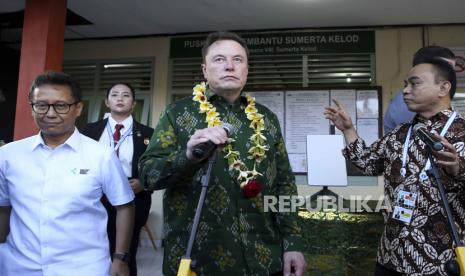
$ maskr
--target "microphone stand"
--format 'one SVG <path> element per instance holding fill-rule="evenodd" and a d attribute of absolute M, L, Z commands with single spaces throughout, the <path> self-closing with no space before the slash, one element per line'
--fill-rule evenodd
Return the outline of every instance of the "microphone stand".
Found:
<path fill-rule="evenodd" d="M 456 259 L 446 262 L 445 267 L 446 271 L 449 275 L 454 276 L 465 275 L 465 246 L 461 242 L 459 238 L 457 229 L 453 219 L 449 204 L 446 197 L 445 190 L 443 185 L 433 156 L 431 147 L 427 145 L 426 148 L 428 158 L 431 164 L 431 169 L 429 170 L 433 175 L 439 191 L 440 197 L 443 203 L 445 209 L 448 222 L 451 229 L 452 234 L 455 245 L 455 249 Z"/>
<path fill-rule="evenodd" d="M 202 188 L 194 218 L 193 225 L 191 230 L 187 248 L 185 256 L 181 260 L 178 271 L 177 276 L 195 276 L 196 274 L 192 269 L 192 264 L 191 255 L 192 249 L 200 220 L 202 209 L 204 204 L 207 191 L 211 174 L 212 168 L 217 158 L 218 150 L 215 149 L 211 155 L 208 160 L 208 168 L 206 173 L 202 176 L 201 181 L 201 186 Z"/>

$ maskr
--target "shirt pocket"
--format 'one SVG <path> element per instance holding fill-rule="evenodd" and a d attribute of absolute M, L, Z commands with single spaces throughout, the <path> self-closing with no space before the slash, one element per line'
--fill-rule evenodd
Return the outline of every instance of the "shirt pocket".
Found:
<path fill-rule="evenodd" d="M 76 173 L 66 174 L 59 174 L 53 184 L 50 192 L 52 195 L 53 200 L 57 202 L 57 206 L 63 206 L 65 209 L 77 211 L 82 211 L 93 206 L 100 203 L 100 199 L 102 195 L 102 188 L 97 178 L 90 173 L 85 173 L 81 170 Z"/>

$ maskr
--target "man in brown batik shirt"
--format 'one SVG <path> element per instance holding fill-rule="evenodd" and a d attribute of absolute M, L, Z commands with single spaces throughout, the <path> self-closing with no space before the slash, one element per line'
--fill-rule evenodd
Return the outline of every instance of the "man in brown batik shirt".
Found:
<path fill-rule="evenodd" d="M 357 134 L 349 116 L 338 101 L 334 100 L 335 106 L 326 108 L 325 114 L 344 134 L 347 144 L 344 154 L 355 166 L 367 175 L 383 175 L 385 179 L 385 195 L 392 206 L 392 210 L 384 210 L 385 225 L 378 251 L 376 271 L 374 275 L 446 275 L 444 264 L 454 257 L 452 236 L 434 178 L 424 173 L 428 169 L 425 143 L 413 132 L 413 126 L 419 123 L 424 124 L 429 132 L 435 133 L 434 138 L 443 143 L 445 150 L 434 152 L 435 157 L 452 211 L 453 218 L 461 234 L 465 228 L 465 188 L 464 184 L 465 176 L 465 120 L 451 109 L 451 100 L 454 96 L 456 85 L 456 77 L 453 68 L 443 59 L 432 59 L 419 64 L 411 69 L 405 82 L 404 100 L 411 111 L 417 112 L 411 123 L 405 123 L 368 147 Z M 460 240 L 464 238 L 462 233 Z"/>

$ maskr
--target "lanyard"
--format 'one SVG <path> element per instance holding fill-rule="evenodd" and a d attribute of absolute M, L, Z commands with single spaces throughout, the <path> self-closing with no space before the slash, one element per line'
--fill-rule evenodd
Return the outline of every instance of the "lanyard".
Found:
<path fill-rule="evenodd" d="M 132 134 L 132 130 L 133 126 L 131 123 L 131 125 L 124 133 L 121 137 L 117 144 L 115 146 L 113 138 L 113 134 L 111 133 L 115 132 L 111 130 L 110 122 L 108 121 L 106 129 L 109 136 L 110 144 L 111 147 L 114 148 L 115 151 L 117 151 L 127 137 Z"/>
<path fill-rule="evenodd" d="M 404 145 L 403 149 L 402 166 L 400 173 L 404 178 L 406 174 L 406 167 L 408 150 L 409 142 L 410 139 L 413 126 L 410 126 L 407 135 Z M 440 134 L 440 136 L 444 137 L 444 136 L 454 120 L 457 115 L 457 114 L 456 110 L 450 117 L 446 123 Z M 420 175 L 421 180 L 425 181 L 428 177 L 426 173 L 426 171 L 430 168 L 431 164 L 430 165 L 430 160 L 428 160 L 425 166 Z"/>

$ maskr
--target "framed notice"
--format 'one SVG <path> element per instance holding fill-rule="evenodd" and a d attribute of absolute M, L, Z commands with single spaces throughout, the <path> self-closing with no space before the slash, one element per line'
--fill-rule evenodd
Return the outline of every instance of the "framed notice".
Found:
<path fill-rule="evenodd" d="M 357 132 L 361 138 L 365 141 L 366 145 L 370 145 L 379 138 L 379 136 L 378 119 L 366 119 L 362 118 L 357 120 Z"/>
<path fill-rule="evenodd" d="M 284 127 L 285 123 L 284 120 L 284 91 L 262 91 L 258 92 L 247 92 L 250 96 L 255 97 L 256 101 L 257 102 L 263 105 L 272 111 L 277 115 L 279 121 L 282 134 L 285 136 Z"/>
<path fill-rule="evenodd" d="M 357 119 L 362 118 L 372 118 L 377 119 L 379 116 L 379 114 L 378 91 L 376 90 L 357 90 L 357 97 L 356 101 L 357 113 Z"/>
<path fill-rule="evenodd" d="M 291 167 L 295 174 L 307 174 L 309 166 L 308 152 L 307 135 L 330 135 L 335 134 L 341 137 L 333 139 L 343 139 L 342 133 L 335 128 L 324 116 L 325 107 L 333 105 L 331 98 L 337 99 L 344 107 L 350 116 L 360 136 L 369 144 L 379 138 L 381 131 L 381 88 L 372 86 L 359 87 L 317 88 L 311 89 L 277 90 L 247 91 L 249 95 L 255 97 L 257 102 L 267 107 L 277 115 L 285 141 Z M 362 175 L 347 161 L 346 168 L 349 175 Z M 457 101 L 457 105 L 463 103 Z M 342 155 L 339 149 L 338 154 Z"/>
<path fill-rule="evenodd" d="M 342 104 L 346 111 L 353 120 L 355 124 L 354 118 L 357 118 L 356 98 L 356 91 L 355 89 L 345 90 L 337 89 L 339 90 L 331 90 L 330 93 L 331 100 L 330 101 L 330 105 L 333 106 L 335 105 L 332 99 L 336 100 Z M 342 132 L 335 128 L 334 129 L 334 133 L 337 134 L 342 135 Z M 333 132 L 330 133 L 333 134 Z"/>
<path fill-rule="evenodd" d="M 302 173 L 307 171 L 307 157 L 305 153 L 303 154 L 297 154 L 289 153 L 288 155 L 291 167 L 293 172 L 298 173 Z"/>
<path fill-rule="evenodd" d="M 329 90 L 317 90 L 315 91 L 286 91 L 285 98 L 285 108 L 286 112 L 285 119 L 286 144 L 288 153 L 305 154 L 306 146 L 306 136 L 309 134 L 329 134 L 329 121 L 325 119 L 323 115 L 325 107 L 329 105 Z"/>

